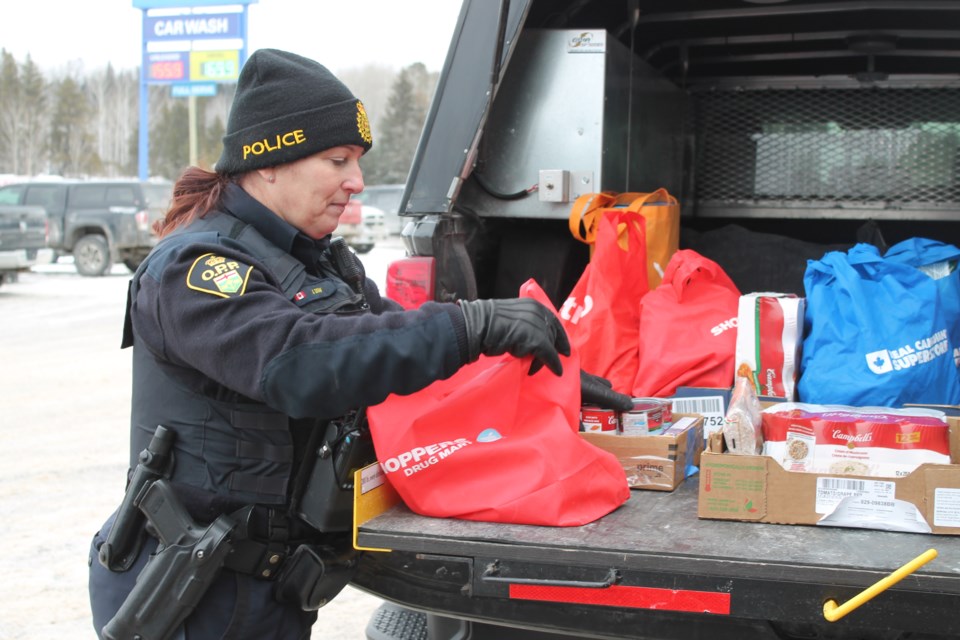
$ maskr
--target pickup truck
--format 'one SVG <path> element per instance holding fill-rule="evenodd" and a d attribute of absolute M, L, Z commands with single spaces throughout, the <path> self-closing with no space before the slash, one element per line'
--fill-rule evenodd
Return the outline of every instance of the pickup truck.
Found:
<path fill-rule="evenodd" d="M 103 179 L 93 180 L 37 179 L 0 186 L 0 203 L 41 206 L 45 210 L 49 224 L 49 246 L 60 255 L 73 255 L 76 271 L 82 276 L 100 276 L 108 274 L 115 262 L 120 262 L 133 272 L 159 239 L 152 231 L 153 224 L 164 216 L 172 197 L 172 183 L 164 180 Z"/>
<path fill-rule="evenodd" d="M 40 207 L 7 205 L 0 205 L 0 284 L 16 280 L 20 272 L 28 270 L 50 252 L 47 248 L 47 221 L 44 209 Z"/>
<path fill-rule="evenodd" d="M 680 245 L 718 261 L 742 291 L 802 292 L 802 275 L 808 258 L 861 241 L 892 244 L 913 235 L 960 243 L 960 15 L 960 1 L 833 0 L 464 0 L 401 201 L 407 257 L 388 271 L 387 294 L 412 308 L 424 300 L 515 296 L 521 283 L 534 277 L 558 308 L 588 263 L 588 247 L 571 237 L 567 219 L 576 196 L 597 191 L 644 192 L 666 187 L 682 204 Z M 354 586 L 387 600 L 367 625 L 367 638 L 494 638 L 927 639 L 960 637 L 960 537 L 859 529 L 751 523 L 697 518 L 698 475 L 671 492 L 634 491 L 623 507 L 587 526 L 570 528 L 518 526 L 421 517 L 399 504 L 358 526 L 358 546 L 391 550 L 364 554 Z M 845 602 L 932 546 L 940 556 L 836 623 L 824 618 L 825 601 Z"/>

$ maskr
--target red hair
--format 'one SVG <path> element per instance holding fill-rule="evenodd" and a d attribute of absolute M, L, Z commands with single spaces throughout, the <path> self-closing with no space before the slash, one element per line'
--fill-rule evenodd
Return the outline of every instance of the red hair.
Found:
<path fill-rule="evenodd" d="M 231 180 L 230 176 L 208 171 L 192 165 L 186 169 L 174 185 L 171 205 L 164 218 L 154 223 L 154 231 L 162 238 L 178 228 L 204 215 L 216 207 L 227 185 Z"/>

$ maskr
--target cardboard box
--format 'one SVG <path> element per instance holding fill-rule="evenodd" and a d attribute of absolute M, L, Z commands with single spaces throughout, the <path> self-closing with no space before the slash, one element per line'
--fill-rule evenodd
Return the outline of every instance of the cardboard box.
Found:
<path fill-rule="evenodd" d="M 627 476 L 629 486 L 633 489 L 672 491 L 689 475 L 696 473 L 703 447 L 703 416 L 688 414 L 673 414 L 673 427 L 661 435 L 631 436 L 598 432 L 580 433 L 585 440 L 617 456 Z"/>
<path fill-rule="evenodd" d="M 748 521 L 767 523 L 834 526 L 949 535 L 960 535 L 960 466 L 957 459 L 960 448 L 960 418 L 947 416 L 953 464 L 923 464 L 906 476 L 894 478 L 793 472 L 785 470 L 775 459 L 765 456 L 747 456 L 722 453 L 722 434 L 714 434 L 701 458 L 698 509 L 699 518 Z"/>

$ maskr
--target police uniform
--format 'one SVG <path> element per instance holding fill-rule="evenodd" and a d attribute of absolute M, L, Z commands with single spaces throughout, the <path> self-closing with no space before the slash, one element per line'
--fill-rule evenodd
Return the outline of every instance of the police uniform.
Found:
<path fill-rule="evenodd" d="M 205 524 L 246 504 L 256 504 L 279 515 L 285 513 L 307 438 L 323 421 L 341 416 L 349 410 L 382 402 L 390 392 L 409 393 L 454 373 L 467 359 L 462 317 L 455 305 L 428 303 L 416 311 L 401 312 L 398 304 L 380 297 L 375 284 L 366 278 L 362 297 L 338 275 L 328 249 L 329 237 L 315 242 L 272 213 L 235 184 L 229 184 L 218 210 L 165 238 L 139 268 L 131 283 L 126 343 L 134 346 L 131 452 L 131 469 L 159 423 L 176 432 L 171 481 L 192 516 Z M 90 559 L 100 595 L 114 582 L 117 593 L 105 607 L 94 606 L 97 629 L 112 617 L 129 585 L 128 575 L 108 572 Z M 257 594 L 260 578 L 225 573 L 217 583 L 244 582 Z M 201 610 L 249 612 L 261 598 L 243 604 L 202 606 Z M 295 617 L 309 626 L 314 616 L 297 610 Z M 309 528 L 294 519 L 300 540 Z M 349 518 L 329 529 L 349 531 Z"/>

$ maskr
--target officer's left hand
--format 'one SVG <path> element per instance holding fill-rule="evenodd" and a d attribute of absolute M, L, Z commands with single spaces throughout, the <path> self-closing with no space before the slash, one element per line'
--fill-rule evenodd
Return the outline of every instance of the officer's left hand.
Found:
<path fill-rule="evenodd" d="M 634 407 L 630 396 L 614 391 L 611 382 L 601 377 L 593 375 L 581 369 L 580 373 L 581 387 L 581 403 L 598 405 L 603 408 L 619 411 L 629 411 Z"/>

